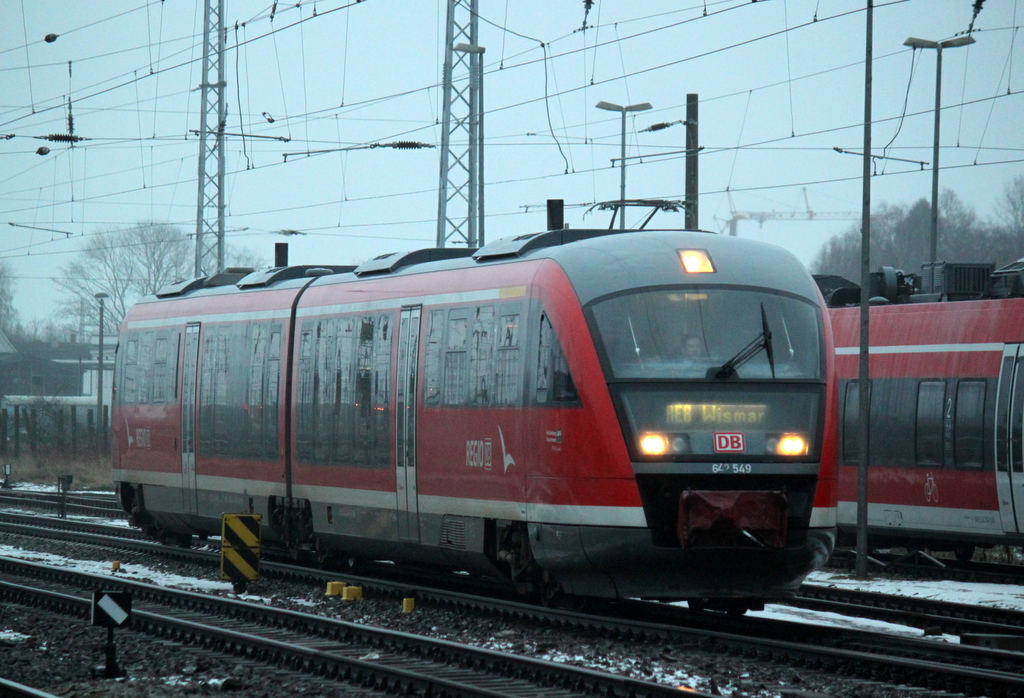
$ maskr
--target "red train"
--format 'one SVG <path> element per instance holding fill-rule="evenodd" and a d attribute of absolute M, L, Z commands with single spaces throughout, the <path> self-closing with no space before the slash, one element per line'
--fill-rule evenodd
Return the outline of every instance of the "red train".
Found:
<path fill-rule="evenodd" d="M 831 333 L 820 292 L 798 261 L 780 248 L 706 233 L 671 231 L 556 230 L 496 241 L 478 250 L 434 249 L 378 257 L 354 269 L 289 267 L 191 280 L 165 289 L 132 307 L 120 330 L 115 376 L 113 472 L 120 499 L 134 524 L 167 541 L 218 533 L 224 512 L 262 513 L 265 540 L 309 554 L 420 563 L 508 578 L 526 594 L 679 599 L 741 611 L 795 590 L 806 573 L 826 562 L 835 540 L 837 442 Z"/>
<path fill-rule="evenodd" d="M 872 547 L 898 547 L 954 552 L 960 559 L 970 559 L 977 546 L 1024 545 L 1024 350 L 1024 298 L 1020 263 L 992 274 L 992 265 L 959 265 L 940 263 L 924 270 L 930 278 L 923 293 L 915 291 L 915 279 L 888 268 L 877 275 L 870 317 L 869 541 Z M 858 400 L 859 308 L 830 308 L 836 347 L 836 364 L 840 383 L 841 457 L 838 524 L 845 543 L 855 536 L 859 414 Z M 841 289 L 832 304 L 844 304 Z"/>

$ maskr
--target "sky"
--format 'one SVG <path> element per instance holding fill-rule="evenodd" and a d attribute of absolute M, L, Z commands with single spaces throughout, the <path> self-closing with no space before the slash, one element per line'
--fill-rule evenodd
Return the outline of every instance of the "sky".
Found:
<path fill-rule="evenodd" d="M 866 0 L 618 0 L 596 0 L 588 13 L 583 2 L 481 1 L 478 44 L 484 47 L 485 240 L 545 229 L 547 198 L 566 201 L 565 223 L 574 228 L 609 226 L 610 213 L 589 208 L 619 196 L 621 124 L 618 114 L 594 108 L 597 101 L 654 106 L 627 118 L 627 198 L 683 199 L 685 125 L 644 132 L 652 124 L 685 120 L 687 93 L 699 94 L 700 228 L 720 233 L 736 212 L 766 212 L 768 221 L 740 220 L 737 234 L 785 246 L 807 264 L 830 237 L 860 225 L 864 132 Z M 441 88 L 446 3 L 322 0 L 263 3 L 226 0 L 226 244 L 256 253 L 270 265 L 275 242 L 289 242 L 292 264 L 352 264 L 389 252 L 435 245 L 443 96 Z M 197 0 L 109 0 L 102 2 L 0 0 L 0 259 L 10 265 L 16 281 L 15 302 L 23 321 L 49 318 L 62 300 L 54 278 L 98 232 L 149 221 L 171 223 L 194 235 L 197 209 L 203 4 Z M 953 190 L 984 219 L 994 219 L 1006 183 L 1024 172 L 1024 47 L 1014 41 L 1024 16 L 1022 0 L 987 0 L 973 23 L 974 45 L 943 50 L 940 185 Z M 930 199 L 937 51 L 904 47 L 907 37 L 941 40 L 964 34 L 972 22 L 973 0 L 876 0 L 873 16 L 872 207 Z M 660 212 L 649 227 L 683 228 L 683 214 Z M 367 146 L 413 140 L 438 147 L 406 150 Z M 68 132 L 69 101 L 76 144 L 39 139 Z M 632 208 L 626 222 L 635 225 L 644 213 Z"/>

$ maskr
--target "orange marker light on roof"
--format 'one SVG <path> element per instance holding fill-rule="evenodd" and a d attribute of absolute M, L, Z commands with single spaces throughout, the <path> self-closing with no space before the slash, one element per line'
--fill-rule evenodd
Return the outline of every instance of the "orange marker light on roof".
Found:
<path fill-rule="evenodd" d="M 707 252 L 703 250 L 679 250 L 679 253 L 682 265 L 687 273 L 714 273 L 716 270 Z"/>

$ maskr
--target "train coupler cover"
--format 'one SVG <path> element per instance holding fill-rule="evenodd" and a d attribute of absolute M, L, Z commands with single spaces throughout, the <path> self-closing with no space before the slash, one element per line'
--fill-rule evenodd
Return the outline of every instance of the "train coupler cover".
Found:
<path fill-rule="evenodd" d="M 680 493 L 677 529 L 677 536 L 682 548 L 707 547 L 747 547 L 784 548 L 787 535 L 788 504 L 785 493 L 778 491 L 742 491 L 686 490 Z"/>

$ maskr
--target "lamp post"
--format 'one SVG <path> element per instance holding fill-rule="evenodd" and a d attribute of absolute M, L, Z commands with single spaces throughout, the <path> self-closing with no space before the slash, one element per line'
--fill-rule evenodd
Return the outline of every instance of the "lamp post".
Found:
<path fill-rule="evenodd" d="M 942 48 L 954 48 L 975 43 L 973 36 L 967 35 L 941 41 L 934 41 L 910 37 L 903 44 L 916 49 L 936 48 L 937 54 L 934 123 L 933 160 L 931 221 L 930 232 L 930 261 L 935 264 L 937 256 L 938 196 L 939 156 L 941 93 Z"/>
<path fill-rule="evenodd" d="M 94 296 L 99 302 L 99 323 L 98 356 L 97 399 L 97 433 L 99 437 L 98 441 L 102 450 L 104 424 L 102 408 L 103 402 L 104 344 L 104 300 L 110 296 L 104 292 L 98 292 Z"/>
<path fill-rule="evenodd" d="M 600 109 L 621 113 L 621 128 L 620 175 L 620 191 L 619 224 L 620 229 L 625 229 L 625 172 L 626 162 L 625 157 L 626 135 L 626 112 L 638 112 L 652 109 L 652 105 L 646 102 L 627 106 L 621 106 L 603 101 L 599 101 L 595 106 Z"/>

